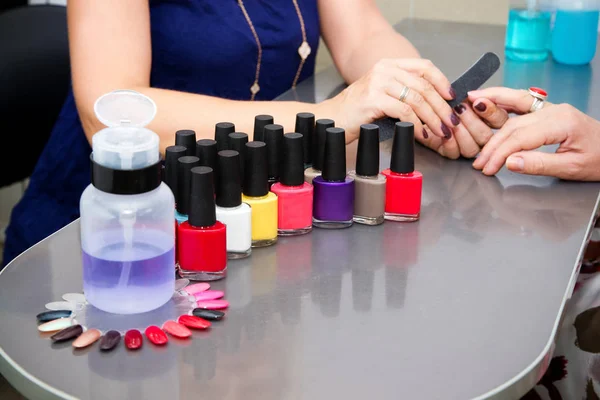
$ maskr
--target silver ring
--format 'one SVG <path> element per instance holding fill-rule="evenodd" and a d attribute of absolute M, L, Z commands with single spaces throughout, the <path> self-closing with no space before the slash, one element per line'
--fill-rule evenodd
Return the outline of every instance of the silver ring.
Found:
<path fill-rule="evenodd" d="M 537 111 L 543 108 L 544 107 L 544 103 L 547 97 L 547 93 L 543 89 L 532 87 L 528 89 L 528 93 L 533 97 L 533 101 L 531 106 L 529 110 L 530 113 Z"/>
<path fill-rule="evenodd" d="M 404 86 L 401 92 L 399 97 L 399 101 L 404 102 L 408 95 L 410 91 L 410 89 L 408 86 Z"/>

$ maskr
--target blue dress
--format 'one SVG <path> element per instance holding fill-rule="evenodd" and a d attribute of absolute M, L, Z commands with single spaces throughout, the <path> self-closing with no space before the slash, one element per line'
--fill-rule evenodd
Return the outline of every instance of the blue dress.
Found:
<path fill-rule="evenodd" d="M 257 58 L 257 45 L 247 22 L 236 0 L 150 0 L 152 50 L 151 86 L 155 87 L 241 100 L 250 100 L 250 88 L 254 81 Z M 89 157 L 91 150 L 79 120 L 72 90 L 66 100 L 46 146 L 31 176 L 29 185 L 23 197 L 13 210 L 7 231 L 3 257 L 4 265 L 28 248 L 79 217 L 79 198 L 90 181 Z M 300 62 L 298 48 L 302 41 L 300 22 L 292 0 L 246 0 L 244 4 L 260 39 L 263 51 L 259 83 L 260 89 L 255 100 L 270 100 L 290 89 Z M 312 52 L 304 65 L 299 82 L 313 74 L 320 32 L 317 0 L 298 0 Z"/>

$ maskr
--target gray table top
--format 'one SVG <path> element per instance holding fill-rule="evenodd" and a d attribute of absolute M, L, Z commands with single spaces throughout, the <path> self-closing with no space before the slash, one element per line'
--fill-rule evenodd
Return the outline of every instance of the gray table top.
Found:
<path fill-rule="evenodd" d="M 228 278 L 212 286 L 225 289 L 231 304 L 226 321 L 188 342 L 172 341 L 163 350 L 147 347 L 134 354 L 121 349 L 104 355 L 96 347 L 76 353 L 67 345 L 52 345 L 37 334 L 35 316 L 46 302 L 58 300 L 64 292 L 82 291 L 78 220 L 16 258 L 0 275 L 0 372 L 23 393 L 32 398 L 130 399 L 205 398 L 234 399 L 330 399 L 334 398 L 427 399 L 518 398 L 536 382 L 551 351 L 560 316 L 572 289 L 597 203 L 600 184 L 563 182 L 555 179 L 518 176 L 504 170 L 495 178 L 485 177 L 471 168 L 468 161 L 448 161 L 418 146 L 417 167 L 424 175 L 422 219 L 415 223 L 386 223 L 377 227 L 357 226 L 337 231 L 315 229 L 311 235 L 281 239 L 276 246 L 255 250 L 249 259 L 230 263 Z M 398 27 L 415 45 L 453 80 L 486 50 L 503 54 L 504 27 L 414 20 L 401 22 Z M 515 87 L 535 85 L 548 88 L 553 102 L 568 101 L 600 119 L 600 79 L 590 73 L 600 62 L 598 58 L 591 67 L 567 68 L 549 62 L 537 64 L 507 64 L 489 83 Z M 327 69 L 283 97 L 317 102 L 343 88 L 338 74 Z M 382 166 L 389 165 L 389 140 L 382 142 Z M 349 164 L 353 163 L 355 147 L 349 146 Z"/>

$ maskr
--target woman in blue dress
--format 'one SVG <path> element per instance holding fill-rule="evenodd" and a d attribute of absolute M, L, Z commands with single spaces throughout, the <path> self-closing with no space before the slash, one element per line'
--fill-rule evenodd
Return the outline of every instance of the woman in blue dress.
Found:
<path fill-rule="evenodd" d="M 417 139 L 447 157 L 475 156 L 483 139 L 491 134 L 489 127 L 477 118 L 468 104 L 453 111 L 445 102 L 454 96 L 449 80 L 429 61 L 421 59 L 417 50 L 386 21 L 373 0 L 111 0 L 79 0 L 70 2 L 67 7 L 72 76 L 72 87 L 22 200 L 14 208 L 6 235 L 4 265 L 32 245 L 79 217 L 79 197 L 90 181 L 89 157 L 91 136 L 104 127 L 94 115 L 93 104 L 99 96 L 115 89 L 133 89 L 151 97 L 157 105 L 158 114 L 148 127 L 160 135 L 161 151 L 174 142 L 174 131 L 181 129 L 195 129 L 199 138 L 213 138 L 215 124 L 224 121 L 234 122 L 238 131 L 251 132 L 255 114 L 269 114 L 288 131 L 293 131 L 296 112 L 313 112 L 317 118 L 330 118 L 346 130 L 348 143 L 355 139 L 360 125 L 387 116 L 415 123 Z M 320 36 L 324 39 L 338 70 L 349 85 L 340 95 L 318 104 L 269 101 L 313 74 Z"/>

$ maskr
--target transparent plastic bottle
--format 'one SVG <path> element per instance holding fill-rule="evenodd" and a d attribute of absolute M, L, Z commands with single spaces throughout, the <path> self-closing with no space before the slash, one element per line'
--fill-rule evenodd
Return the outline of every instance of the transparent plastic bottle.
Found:
<path fill-rule="evenodd" d="M 511 0 L 506 31 L 505 44 L 505 54 L 507 59 L 519 61 L 542 61 L 548 59 L 550 44 L 551 20 L 552 14 L 546 4 L 548 0 Z"/>
<path fill-rule="evenodd" d="M 598 36 L 598 29 L 600 13 L 600 5 L 598 0 L 553 0 L 553 7 L 555 10 L 554 22 L 552 32 L 551 49 L 552 55 L 554 60 L 560 63 L 570 65 L 584 65 L 590 62 L 594 58 L 596 51 Z"/>
<path fill-rule="evenodd" d="M 84 295 L 92 305 L 103 311 L 120 314 L 142 313 L 158 308 L 170 300 L 174 292 L 175 270 L 175 249 L 174 196 L 168 186 L 161 182 L 161 165 L 158 135 L 144 127 L 154 118 L 157 108 L 151 99 L 137 92 L 125 90 L 118 90 L 104 95 L 97 100 L 94 107 L 97 118 L 108 127 L 93 135 L 91 160 L 92 182 L 84 191 L 80 200 L 80 213 Z"/>

